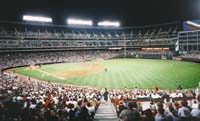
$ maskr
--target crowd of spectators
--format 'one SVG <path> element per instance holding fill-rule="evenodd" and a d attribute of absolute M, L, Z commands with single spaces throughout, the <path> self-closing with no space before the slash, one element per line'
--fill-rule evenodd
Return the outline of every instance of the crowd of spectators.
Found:
<path fill-rule="evenodd" d="M 185 54 L 180 57 L 184 58 L 192 59 L 196 59 L 200 60 L 200 53 L 193 53 L 189 54 Z"/>
<path fill-rule="evenodd" d="M 142 109 L 141 111 L 140 105 L 139 105 L 135 102 L 128 102 L 128 105 L 126 106 L 122 103 L 119 105 L 118 110 L 119 118 L 123 119 L 121 120 L 124 121 L 132 121 L 130 120 L 139 121 L 199 121 L 200 119 L 200 104 L 197 104 L 197 106 L 193 108 L 191 108 L 188 104 L 186 100 L 183 100 L 178 103 L 179 102 L 170 103 L 166 103 L 164 104 L 159 102 L 147 109 L 143 111 Z"/>
<path fill-rule="evenodd" d="M 110 92 L 111 98 L 116 99 L 122 99 L 126 98 L 135 99 L 150 99 L 165 98 L 163 99 L 173 98 L 190 97 L 195 97 L 198 92 L 196 91 L 198 90 L 187 90 L 181 89 L 183 88 L 179 85 L 176 90 L 162 90 L 157 88 L 159 87 L 155 87 L 154 91 L 153 89 L 142 89 L 144 90 L 139 89 L 136 87 L 132 90 L 126 90 L 128 89 L 122 90 L 114 90 Z"/>
<path fill-rule="evenodd" d="M 0 79 L 0 120 L 3 121 L 67 121 L 92 121 L 100 103 L 105 98 L 104 95 L 105 90 L 98 88 L 87 87 L 81 86 L 81 87 L 69 85 L 57 84 L 49 82 L 43 82 L 25 77 L 20 77 L 13 74 L 4 73 Z M 128 113 L 131 113 L 131 117 L 134 118 L 134 121 L 200 121 L 200 96 L 192 90 L 179 89 L 172 91 L 163 90 L 159 89 L 151 90 L 149 89 L 143 90 L 135 88 L 136 89 L 128 89 L 109 89 L 109 98 L 112 102 L 116 110 L 119 117 L 124 121 L 128 121 L 127 117 Z M 192 98 L 193 103 L 189 105 L 187 99 Z M 143 103 L 141 99 L 145 99 L 146 104 Z M 182 98 L 178 101 L 174 100 L 176 98 Z M 194 97 L 198 97 L 197 99 Z"/>
<path fill-rule="evenodd" d="M 199 121 L 200 119 L 200 95 L 197 96 L 197 99 L 193 98 L 194 99 L 189 101 L 186 97 L 196 97 L 194 92 L 187 90 L 180 90 L 172 91 L 174 92 L 159 90 L 161 91 L 151 90 L 145 90 L 141 91 L 143 90 L 134 89 L 136 90 L 131 90 L 127 91 L 123 90 L 118 91 L 120 90 L 110 91 L 111 95 L 110 95 L 117 112 L 118 116 L 118 117 L 122 119 L 122 121 L 128 121 L 132 120 L 137 121 Z M 145 98 L 144 97 L 149 99 L 149 104 L 146 105 L 146 108 L 143 104 L 142 100 L 138 100 L 141 99 L 136 97 L 139 95 L 143 94 L 142 98 Z M 175 100 L 174 93 L 176 93 L 176 97 L 182 97 L 182 99 L 178 101 Z M 158 96 L 152 97 L 151 97 L 152 93 L 153 94 Z M 154 99 L 158 99 L 161 98 L 165 100 L 156 100 Z M 132 99 L 137 99 L 135 100 Z"/>
<path fill-rule="evenodd" d="M 65 86 L 61 84 L 53 84 L 49 82 L 41 82 L 20 77 L 15 76 L 10 74 L 4 74 L 0 79 L 0 120 L 3 121 L 76 121 L 90 121 L 93 119 L 95 112 L 97 108 L 100 103 L 101 96 L 100 91 L 94 88 L 85 87 Z"/>

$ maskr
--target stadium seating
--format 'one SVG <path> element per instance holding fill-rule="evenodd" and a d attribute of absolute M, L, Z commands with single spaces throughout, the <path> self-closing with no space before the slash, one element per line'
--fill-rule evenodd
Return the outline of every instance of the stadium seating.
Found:
<path fill-rule="evenodd" d="M 116 28 L 103 28 L 99 27 L 95 28 L 91 27 L 81 28 L 74 28 L 58 25 L 39 25 L 23 23 L 9 22 L 0 22 L 0 70 L 21 66 L 28 66 L 41 64 L 60 63 L 79 62 L 127 57 L 136 58 L 150 58 L 163 59 L 162 56 L 170 60 L 175 52 L 170 48 L 174 49 L 180 27 L 178 23 L 172 24 L 138 27 Z M 118 112 L 119 117 L 121 110 L 120 105 L 125 110 L 130 102 L 134 104 L 134 108 L 138 111 L 142 121 L 147 121 L 148 118 L 156 117 L 164 110 L 166 118 L 184 118 L 181 114 L 182 108 L 189 110 L 190 109 L 188 118 L 199 120 L 200 116 L 196 116 L 192 112 L 200 112 L 200 106 L 196 103 L 200 103 L 200 96 L 195 93 L 194 90 L 186 89 L 178 89 L 173 91 L 169 90 L 139 89 L 109 89 L 109 99 L 113 103 L 104 103 L 102 107 L 100 107 L 100 111 L 97 111 L 99 106 L 103 102 L 103 89 L 89 87 L 59 84 L 48 82 L 44 82 L 26 77 L 20 76 L 14 73 L 5 72 L 0 74 L 0 120 L 3 121 L 64 121 L 89 121 L 94 120 L 96 111 L 99 113 L 96 117 L 103 119 L 105 118 L 103 108 L 109 107 L 108 113 Z M 199 53 L 192 53 L 179 56 L 180 58 L 193 59 L 200 59 Z M 115 114 L 109 114 L 112 120 L 118 120 Z M 146 114 L 150 110 L 150 115 Z M 164 50 L 165 46 L 168 50 Z M 188 105 L 186 101 L 190 102 Z M 157 50 L 151 48 L 157 48 Z M 142 49 L 144 46 L 145 50 Z M 148 48 L 151 50 L 146 50 Z"/>
<path fill-rule="evenodd" d="M 179 24 L 174 24 L 159 26 L 136 27 L 124 28 L 118 28 L 114 29 L 110 28 L 72 28 L 64 26 L 48 25 L 35 25 L 23 23 L 11 23 L 0 22 L 0 47 L 3 48 L 44 48 L 49 47 L 53 48 L 58 47 L 101 47 L 106 46 L 124 46 L 124 40 L 126 40 L 126 46 L 133 46 L 156 45 L 170 45 L 175 43 L 173 39 L 177 37 L 178 28 Z"/>
<path fill-rule="evenodd" d="M 18 77 L 12 74 L 5 74 L 0 77 L 0 86 L 1 84 L 0 93 L 0 115 L 1 121 L 23 121 L 27 120 L 32 121 L 38 120 L 47 121 L 53 120 L 58 121 L 82 121 L 83 118 L 86 121 L 92 121 L 95 113 L 98 108 L 99 104 L 101 103 L 104 90 L 96 88 L 88 87 L 71 86 L 67 85 L 59 84 L 55 84 L 48 82 L 43 82 L 32 79 L 28 79 L 23 77 Z M 177 90 L 173 92 L 161 90 L 157 91 L 148 89 L 144 90 L 137 89 L 123 90 L 117 89 L 111 90 L 110 88 L 109 93 L 109 97 L 113 103 L 117 111 L 119 111 L 119 104 L 123 105 L 125 110 L 129 102 L 136 102 L 133 107 L 139 112 L 142 119 L 147 118 L 146 109 L 152 111 L 151 113 L 156 115 L 155 117 L 156 119 L 160 112 L 153 112 L 160 108 L 164 109 L 166 112 L 165 117 L 169 118 L 171 117 L 169 107 L 176 109 L 176 115 L 174 114 L 177 118 L 181 118 L 180 111 L 181 113 L 182 103 L 184 103 L 185 108 L 189 108 L 193 107 L 190 117 L 194 119 L 199 119 L 198 115 L 193 114 L 193 110 L 199 111 L 198 104 L 196 107 L 196 103 L 191 103 L 192 99 L 196 99 L 194 97 L 195 93 L 191 90 Z M 103 103 L 99 111 L 97 111 L 98 115 L 94 118 L 105 120 L 109 118 L 111 120 L 116 120 L 116 114 L 114 114 L 111 103 Z M 145 97 L 148 99 L 146 104 L 144 100 L 135 100 L 139 97 Z M 106 114 L 101 110 L 105 110 L 104 106 L 110 109 L 106 111 L 113 114 Z M 170 100 L 166 100 L 167 94 L 169 98 L 174 97 L 172 103 Z M 188 104 L 182 100 L 191 100 L 189 104 Z M 153 100 L 150 100 L 151 95 L 158 95 L 156 96 L 152 96 Z M 163 107 L 163 102 L 167 106 Z M 179 105 L 179 99 L 181 102 Z M 155 106 L 157 103 L 157 109 Z M 197 99 L 199 99 L 199 95 Z"/>

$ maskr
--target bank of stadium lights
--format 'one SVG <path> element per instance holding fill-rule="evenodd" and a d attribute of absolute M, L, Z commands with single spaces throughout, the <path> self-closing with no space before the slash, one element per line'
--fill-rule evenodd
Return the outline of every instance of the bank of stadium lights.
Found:
<path fill-rule="evenodd" d="M 200 27 L 200 24 L 190 21 L 186 21 L 187 24 L 192 25 L 196 27 Z"/>
<path fill-rule="evenodd" d="M 26 21 L 39 22 L 44 22 L 51 23 L 52 22 L 52 18 L 41 16 L 37 16 L 27 15 L 23 15 L 23 20 Z"/>
<path fill-rule="evenodd" d="M 112 21 L 100 21 L 102 22 L 98 22 L 98 26 L 112 27 L 119 27 L 120 26 L 120 22 Z"/>
<path fill-rule="evenodd" d="M 70 25 L 81 25 L 92 26 L 93 24 L 92 20 L 88 20 L 78 19 L 69 18 L 71 19 L 67 19 L 67 24 Z"/>
<path fill-rule="evenodd" d="M 52 22 L 52 18 L 48 17 L 40 16 L 27 15 L 23 15 L 23 18 L 21 18 L 25 21 L 40 22 L 45 22 L 50 23 Z M 92 26 L 93 24 L 92 20 L 88 20 L 78 19 L 71 18 L 67 19 L 67 24 L 70 25 L 81 25 Z M 113 27 L 119 27 L 120 25 L 120 23 L 115 21 L 100 21 L 102 22 L 98 22 L 98 26 Z"/>

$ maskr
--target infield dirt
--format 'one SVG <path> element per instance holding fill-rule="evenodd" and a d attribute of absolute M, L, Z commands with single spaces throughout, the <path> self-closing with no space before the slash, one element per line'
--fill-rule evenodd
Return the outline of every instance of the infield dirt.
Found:
<path fill-rule="evenodd" d="M 53 74 L 60 77 L 66 78 L 79 76 L 83 76 L 88 75 L 94 73 L 100 72 L 104 70 L 104 67 L 102 65 L 94 64 L 80 64 L 81 68 L 80 70 L 69 71 L 65 72 L 61 72 L 57 73 L 59 72 L 51 73 Z"/>

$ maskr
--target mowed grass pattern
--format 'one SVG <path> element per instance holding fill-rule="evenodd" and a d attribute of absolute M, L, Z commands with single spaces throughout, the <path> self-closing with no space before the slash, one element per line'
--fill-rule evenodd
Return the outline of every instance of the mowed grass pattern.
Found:
<path fill-rule="evenodd" d="M 71 63 L 57 64 L 43 65 L 41 70 L 50 73 L 57 73 L 61 72 L 61 73 L 65 72 L 67 73 L 71 71 L 84 70 L 85 67 L 79 65 L 84 64 L 99 65 L 103 67 L 103 68 L 107 68 L 107 73 L 103 70 L 93 73 L 85 75 L 73 77 L 63 78 L 65 79 L 59 79 L 51 75 L 45 74 L 37 70 L 32 70 L 28 69 L 29 67 L 16 68 L 15 70 L 17 73 L 32 77 L 38 79 L 46 81 L 50 81 L 60 83 L 88 86 L 104 88 L 132 88 L 137 87 L 143 89 L 152 89 L 156 86 L 162 89 L 176 89 L 178 85 L 182 85 L 184 89 L 185 88 L 193 88 L 197 87 L 200 80 L 200 63 L 195 63 L 179 61 L 165 60 L 143 59 L 114 59 L 112 60 L 96 61 L 81 63 Z"/>

